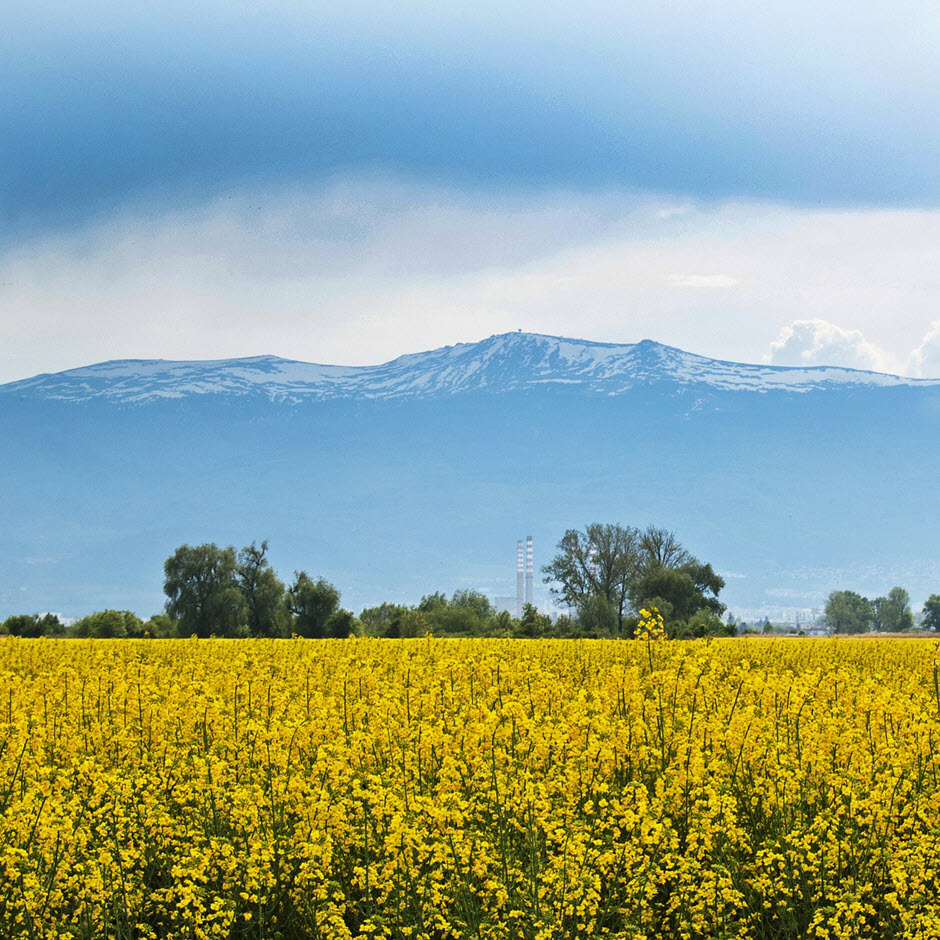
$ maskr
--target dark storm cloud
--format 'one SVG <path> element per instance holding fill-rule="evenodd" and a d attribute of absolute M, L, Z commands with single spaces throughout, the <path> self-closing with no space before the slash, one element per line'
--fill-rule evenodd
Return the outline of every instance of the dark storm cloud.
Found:
<path fill-rule="evenodd" d="M 936 205 L 939 195 L 940 123 L 937 119 L 938 71 L 929 41 L 938 24 L 927 6 L 899 4 L 886 19 L 876 7 L 830 8 L 796 4 L 759 14 L 742 4 L 662 4 L 646 9 L 591 3 L 578 12 L 549 4 L 517 7 L 356 3 L 330 11 L 280 5 L 159 6 L 146 12 L 98 3 L 63 17 L 41 7 L 11 18 L 0 46 L 0 210 L 6 234 L 82 221 L 130 199 L 165 202 L 210 196 L 247 182 L 290 182 L 369 166 L 463 186 L 495 188 L 610 187 L 683 193 L 704 199 L 759 198 L 805 204 Z"/>

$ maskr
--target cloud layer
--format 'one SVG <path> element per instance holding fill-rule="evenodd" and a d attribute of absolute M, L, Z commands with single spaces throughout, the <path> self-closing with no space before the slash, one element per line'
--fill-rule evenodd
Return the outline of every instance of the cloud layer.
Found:
<path fill-rule="evenodd" d="M 811 210 L 764 203 L 691 203 L 684 198 L 610 190 L 593 194 L 567 190 L 520 193 L 417 184 L 382 175 L 338 175 L 323 185 L 234 189 L 201 205 L 170 210 L 148 204 L 61 233 L 37 235 L 0 254 L 0 381 L 112 358 L 219 358 L 270 353 L 306 360 L 351 363 L 381 362 L 398 354 L 515 329 L 632 343 L 647 337 L 718 358 L 793 364 L 832 363 L 907 374 L 939 374 L 940 211 L 886 210 Z"/>
<path fill-rule="evenodd" d="M 339 4 L 227 0 L 185 5 L 174 0 L 143 6 L 97 1 L 72 7 L 41 0 L 8 10 L 0 42 L 0 237 L 83 221 L 112 211 L 130 197 L 197 204 L 234 186 L 313 183 L 332 173 L 377 168 L 453 185 L 665 191 L 721 201 L 763 199 L 808 205 L 937 205 L 940 201 L 940 57 L 940 13 L 927 2 L 853 3 L 851 17 L 837 0 L 794 0 L 788 4 L 615 2 L 454 2 L 362 0 Z"/>

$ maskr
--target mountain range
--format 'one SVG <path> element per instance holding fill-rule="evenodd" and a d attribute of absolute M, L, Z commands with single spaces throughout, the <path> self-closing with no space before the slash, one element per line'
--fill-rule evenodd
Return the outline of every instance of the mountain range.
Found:
<path fill-rule="evenodd" d="M 162 607 L 162 562 L 179 544 L 209 541 L 238 546 L 268 538 L 273 564 L 285 578 L 298 568 L 334 581 L 352 610 L 386 599 L 412 603 L 430 591 L 473 587 L 498 597 L 515 593 L 515 540 L 533 534 L 537 566 L 547 562 L 564 530 L 595 521 L 664 525 L 727 578 L 723 599 L 733 607 L 819 607 L 830 590 L 846 588 L 876 596 L 901 583 L 917 602 L 940 589 L 938 486 L 940 478 L 940 379 L 914 379 L 833 367 L 794 368 L 715 361 L 650 341 L 624 345 L 519 333 L 403 356 L 378 366 L 320 365 L 268 356 L 212 361 L 121 360 L 0 385 L 0 428 L 6 448 L 0 471 L 4 539 L 0 549 L 0 614 L 52 610 L 71 617 L 105 607 L 129 608 L 146 615 Z M 548 606 L 547 587 L 541 585 L 535 599 Z"/>

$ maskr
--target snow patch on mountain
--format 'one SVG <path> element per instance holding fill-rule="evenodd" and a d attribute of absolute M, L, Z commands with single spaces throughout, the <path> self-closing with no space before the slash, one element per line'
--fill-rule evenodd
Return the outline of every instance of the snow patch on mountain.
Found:
<path fill-rule="evenodd" d="M 465 343 L 403 356 L 376 366 L 347 366 L 325 365 L 266 356 L 239 359 L 198 361 L 132 360 L 111 361 L 54 374 L 45 374 L 0 386 L 0 396 L 75 401 L 102 399 L 120 403 L 134 403 L 208 395 L 260 396 L 283 402 L 345 398 L 386 399 L 438 397 L 471 392 L 502 393 L 552 384 L 576 387 L 595 394 L 620 395 L 637 386 L 659 384 L 726 391 L 806 393 L 815 390 L 840 387 L 940 386 L 940 379 L 915 379 L 839 367 L 791 367 L 743 364 L 710 359 L 647 340 L 634 344 L 613 344 L 526 333 L 497 334 L 477 343 Z"/>

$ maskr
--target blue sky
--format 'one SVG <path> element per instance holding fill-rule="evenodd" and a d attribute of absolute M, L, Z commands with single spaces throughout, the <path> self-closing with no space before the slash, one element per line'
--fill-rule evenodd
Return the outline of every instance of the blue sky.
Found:
<path fill-rule="evenodd" d="M 5 15 L 0 55 L 0 382 L 114 357 L 211 358 L 269 353 L 316 361 L 376 362 L 401 353 L 518 328 L 625 343 L 649 337 L 722 358 L 790 364 L 828 362 L 916 374 L 940 375 L 940 8 L 930 3 L 590 3 L 263 3 L 52 4 L 40 1 Z"/>

